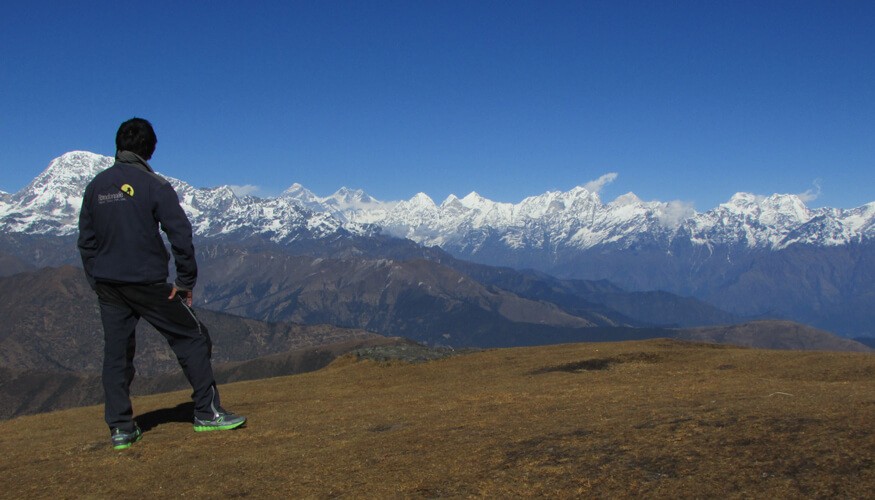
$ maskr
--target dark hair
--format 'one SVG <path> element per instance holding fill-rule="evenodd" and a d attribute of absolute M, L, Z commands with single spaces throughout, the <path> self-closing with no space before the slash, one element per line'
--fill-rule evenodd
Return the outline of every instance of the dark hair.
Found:
<path fill-rule="evenodd" d="M 157 138 L 152 126 L 147 120 L 140 118 L 133 118 L 121 124 L 117 132 L 116 139 L 116 147 L 118 151 L 129 151 L 135 153 L 144 159 L 149 160 L 154 152 L 157 142 Z"/>

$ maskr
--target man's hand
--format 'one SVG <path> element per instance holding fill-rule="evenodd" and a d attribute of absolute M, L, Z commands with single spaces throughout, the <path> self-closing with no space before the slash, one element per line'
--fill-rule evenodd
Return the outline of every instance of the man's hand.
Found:
<path fill-rule="evenodd" d="M 172 300 L 178 295 L 181 297 L 188 307 L 191 307 L 193 302 L 193 290 L 184 291 L 179 289 L 175 286 L 173 286 L 172 290 L 167 300 Z"/>

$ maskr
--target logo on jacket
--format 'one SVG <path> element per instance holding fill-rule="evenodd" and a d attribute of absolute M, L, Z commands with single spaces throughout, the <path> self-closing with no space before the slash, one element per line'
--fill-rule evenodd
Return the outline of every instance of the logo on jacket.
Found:
<path fill-rule="evenodd" d="M 134 196 L 134 191 L 133 187 L 129 184 L 126 183 L 121 186 L 120 190 L 129 196 L 132 197 Z"/>
<path fill-rule="evenodd" d="M 98 204 L 113 203 L 123 201 L 125 201 L 125 196 L 122 192 L 116 191 L 111 193 L 105 194 L 98 194 L 97 198 Z"/>

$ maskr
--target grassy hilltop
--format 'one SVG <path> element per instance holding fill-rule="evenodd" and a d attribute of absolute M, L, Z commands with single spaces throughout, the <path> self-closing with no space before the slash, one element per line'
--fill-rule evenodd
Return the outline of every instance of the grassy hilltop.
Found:
<path fill-rule="evenodd" d="M 5 498 L 212 497 L 505 497 L 522 496 L 579 497 L 816 497 L 871 498 L 875 475 L 875 361 L 873 354 L 770 351 L 662 340 L 636 342 L 580 344 L 484 351 L 418 364 L 340 358 L 325 369 L 307 374 L 223 385 L 225 406 L 250 418 L 247 428 L 223 433 L 193 433 L 187 391 L 134 398 L 135 410 L 146 435 L 128 451 L 111 450 L 100 407 L 79 408 L 0 422 L 0 496 Z"/>

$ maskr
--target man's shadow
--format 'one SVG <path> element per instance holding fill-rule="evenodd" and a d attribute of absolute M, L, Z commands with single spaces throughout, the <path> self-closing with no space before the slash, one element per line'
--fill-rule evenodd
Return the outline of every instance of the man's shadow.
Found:
<path fill-rule="evenodd" d="M 192 423 L 194 411 L 194 403 L 190 401 L 178 405 L 174 408 L 164 408 L 151 411 L 138 416 L 136 418 L 137 423 L 144 433 L 162 424 L 177 422 L 186 423 Z"/>

